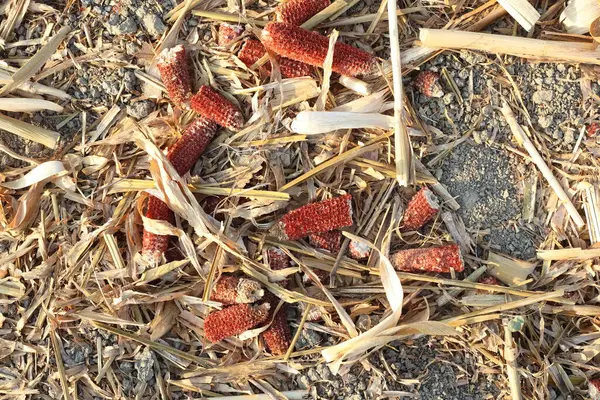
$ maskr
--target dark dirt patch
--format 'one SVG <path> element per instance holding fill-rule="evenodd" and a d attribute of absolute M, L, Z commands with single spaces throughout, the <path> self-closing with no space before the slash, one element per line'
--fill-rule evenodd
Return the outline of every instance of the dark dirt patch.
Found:
<path fill-rule="evenodd" d="M 535 245 L 530 236 L 526 234 L 524 230 L 517 231 L 512 225 L 518 225 L 522 207 L 521 195 L 522 185 L 518 171 L 518 160 L 503 151 L 484 145 L 474 145 L 467 142 L 456 146 L 443 161 L 436 172 L 440 180 L 457 200 L 461 207 L 458 212 L 467 226 L 473 230 L 481 230 L 490 229 L 489 241 L 492 246 L 502 252 L 520 258 L 527 259 L 535 256 Z"/>
<path fill-rule="evenodd" d="M 474 359 L 470 354 L 459 351 L 453 353 L 442 351 L 439 341 L 424 339 L 406 343 L 399 342 L 391 343 L 389 347 L 375 353 L 370 357 L 370 361 L 379 372 L 375 373 L 365 371 L 361 365 L 354 366 L 350 373 L 343 377 L 333 375 L 327 366 L 321 364 L 307 370 L 299 380 L 299 384 L 308 388 L 312 395 L 317 399 L 346 400 L 370 399 L 375 397 L 376 377 L 382 374 L 385 382 L 382 389 L 386 391 L 403 391 L 419 395 L 421 400 L 484 400 L 493 399 L 499 394 L 499 390 L 494 383 L 497 379 L 492 375 L 476 374 L 478 368 Z"/>

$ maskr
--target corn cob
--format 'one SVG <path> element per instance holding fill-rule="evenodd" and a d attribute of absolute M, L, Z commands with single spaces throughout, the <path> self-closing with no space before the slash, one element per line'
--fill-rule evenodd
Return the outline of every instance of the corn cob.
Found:
<path fill-rule="evenodd" d="M 402 271 L 417 272 L 415 271 L 449 273 L 453 268 L 456 272 L 460 272 L 464 270 L 464 265 L 459 246 L 455 244 L 437 247 L 427 248 L 411 249 L 400 251 L 390 256 L 390 260 L 395 269 Z"/>
<path fill-rule="evenodd" d="M 210 299 L 227 305 L 245 303 L 253 303 L 263 298 L 264 292 L 259 283 L 253 280 L 230 275 L 223 275 L 217 282 L 211 295 Z"/>
<path fill-rule="evenodd" d="M 309 31 L 296 26 L 284 23 L 271 23 L 267 24 L 262 33 L 262 43 L 270 50 L 282 56 L 314 66 L 323 67 L 329 49 L 329 39 L 315 32 Z M 333 60 L 332 70 L 343 75 L 352 76 L 374 73 L 377 65 L 375 57 L 367 52 L 343 43 L 336 43 Z"/>
<path fill-rule="evenodd" d="M 225 23 L 221 23 L 219 27 L 217 41 L 218 45 L 222 47 L 226 46 L 233 42 L 237 38 L 244 32 L 244 28 L 237 25 L 233 25 Z"/>
<path fill-rule="evenodd" d="M 424 225 L 436 215 L 440 207 L 436 197 L 427 187 L 423 187 L 420 191 L 415 194 L 408 204 L 403 219 L 403 228 L 406 230 L 416 230 L 420 228 Z"/>
<path fill-rule="evenodd" d="M 275 11 L 277 21 L 299 26 L 330 5 L 330 0 L 290 0 L 278 6 Z"/>
<path fill-rule="evenodd" d="M 244 123 L 242 114 L 233 104 L 215 90 L 208 86 L 204 85 L 200 89 L 190 100 L 192 109 L 204 117 L 209 119 L 222 126 L 235 131 L 239 130 Z"/>
<path fill-rule="evenodd" d="M 349 244 L 348 249 L 348 253 L 350 257 L 356 260 L 361 260 L 369 257 L 371 250 L 368 246 L 360 242 L 352 240 Z"/>
<path fill-rule="evenodd" d="M 172 48 L 164 49 L 159 55 L 157 59 L 157 66 L 169 97 L 178 107 L 189 109 L 188 103 L 191 92 L 191 86 L 188 65 L 188 61 L 185 48 L 179 45 Z"/>
<path fill-rule="evenodd" d="M 597 136 L 600 131 L 600 124 L 596 122 L 592 122 L 594 123 L 589 124 L 586 130 L 586 133 L 588 137 L 593 137 Z"/>
<path fill-rule="evenodd" d="M 591 379 L 588 381 L 589 397 L 590 400 L 600 400 L 600 378 L 595 378 L 597 379 Z"/>
<path fill-rule="evenodd" d="M 210 314 L 204 319 L 204 329 L 206 339 L 214 343 L 228 337 L 240 334 L 265 322 L 269 315 L 270 304 L 263 303 L 257 306 L 253 306 L 248 304 L 236 304 Z"/>
<path fill-rule="evenodd" d="M 283 238 L 289 240 L 296 240 L 314 233 L 320 233 L 353 225 L 352 216 L 352 208 L 351 203 L 352 197 L 350 194 L 327 200 L 306 205 L 295 210 L 288 212 L 279 222 L 278 227 Z"/>
<path fill-rule="evenodd" d="M 269 267 L 273 270 L 280 270 L 292 267 L 291 266 L 291 260 L 285 252 L 280 249 L 272 248 L 267 251 L 267 256 L 268 260 L 267 260 Z"/>
<path fill-rule="evenodd" d="M 277 355 L 285 354 L 291 343 L 291 333 L 289 325 L 287 321 L 287 304 L 283 304 L 275 316 L 274 319 L 272 314 L 278 306 L 279 300 L 276 296 L 269 292 L 265 296 L 265 300 L 270 304 L 269 315 L 267 322 L 273 319 L 273 322 L 267 330 L 262 333 L 262 336 L 268 348 L 272 354 Z"/>
<path fill-rule="evenodd" d="M 170 236 L 166 235 L 160 235 L 144 230 L 142 241 L 142 255 L 147 260 L 157 262 L 168 248 L 170 239 Z M 146 214 L 147 218 L 166 221 L 174 225 L 175 219 L 174 214 L 167 204 L 153 196 L 149 196 Z"/>
<path fill-rule="evenodd" d="M 179 175 L 185 175 L 197 161 L 217 132 L 217 125 L 205 118 L 199 116 L 190 124 L 186 128 L 182 136 L 168 152 L 167 157 Z M 146 259 L 157 261 L 168 248 L 170 237 L 165 235 L 158 235 L 144 230 L 142 248 L 142 253 Z M 173 224 L 175 220 L 173 213 L 166 204 L 152 195 L 149 199 L 146 215 L 147 218 L 167 221 Z"/>
<path fill-rule="evenodd" d="M 339 252 L 341 245 L 341 239 L 342 235 L 339 230 L 333 230 L 328 232 L 316 233 L 309 235 L 309 241 L 312 246 L 315 247 L 326 250 L 330 252 L 335 253 Z"/>
<path fill-rule="evenodd" d="M 415 83 L 416 88 L 424 95 L 428 97 L 438 98 L 443 96 L 444 93 L 439 83 L 439 74 L 433 71 L 423 71 L 417 75 Z"/>
<path fill-rule="evenodd" d="M 487 276 L 481 277 L 478 281 L 478 283 L 480 283 L 488 285 L 500 285 L 500 283 L 498 279 L 492 276 Z M 482 289 L 477 289 L 476 293 L 479 294 L 484 294 L 489 293 L 489 291 Z"/>
<path fill-rule="evenodd" d="M 284 78 L 293 78 L 307 76 L 312 76 L 312 67 L 309 65 L 288 58 L 276 56 L 279 65 L 281 73 Z M 266 49 L 259 40 L 247 39 L 238 54 L 238 58 L 248 67 L 252 66 L 266 54 Z M 267 70 L 270 72 L 270 66 Z"/>

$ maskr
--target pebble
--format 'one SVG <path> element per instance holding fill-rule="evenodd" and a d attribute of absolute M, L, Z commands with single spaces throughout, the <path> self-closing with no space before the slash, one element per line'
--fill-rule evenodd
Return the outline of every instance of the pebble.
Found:
<path fill-rule="evenodd" d="M 553 120 L 553 116 L 551 115 L 547 115 L 543 116 L 539 116 L 538 120 L 538 124 L 544 129 L 546 129 L 552 125 Z"/>
<path fill-rule="evenodd" d="M 148 116 L 155 108 L 155 103 L 150 100 L 140 100 L 142 101 L 137 101 L 127 106 L 127 114 L 132 117 L 139 120 L 144 118 Z"/>
<path fill-rule="evenodd" d="M 553 97 L 553 91 L 551 90 L 539 90 L 533 93 L 532 100 L 535 104 L 539 104 L 548 103 L 552 101 Z"/>

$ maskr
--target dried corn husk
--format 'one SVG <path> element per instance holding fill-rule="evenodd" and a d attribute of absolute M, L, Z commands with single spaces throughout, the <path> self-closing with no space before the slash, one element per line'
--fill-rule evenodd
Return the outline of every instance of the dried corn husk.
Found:
<path fill-rule="evenodd" d="M 560 20 L 565 27 L 568 33 L 575 34 L 584 34 L 588 32 L 593 21 L 600 16 L 600 2 L 597 0 L 571 0 L 560 16 Z"/>
<path fill-rule="evenodd" d="M 528 32 L 532 30 L 536 22 L 540 19 L 540 15 L 528 0 L 498 0 L 499 4 Z"/>
<path fill-rule="evenodd" d="M 38 99 L 16 98 L 0 98 L 0 110 L 4 111 L 13 112 L 35 112 L 43 110 L 48 110 L 57 112 L 61 113 L 64 109 L 63 107 L 55 103 L 46 100 Z"/>

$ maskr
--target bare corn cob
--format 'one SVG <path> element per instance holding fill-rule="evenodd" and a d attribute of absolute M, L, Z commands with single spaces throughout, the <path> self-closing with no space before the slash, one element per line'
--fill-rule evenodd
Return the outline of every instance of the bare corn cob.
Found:
<path fill-rule="evenodd" d="M 236 131 L 240 129 L 244 123 L 242 113 L 229 101 L 215 90 L 208 86 L 204 85 L 200 89 L 191 99 L 191 106 L 194 111 L 224 127 Z"/>
<path fill-rule="evenodd" d="M 259 325 L 268 319 L 270 306 L 268 303 L 263 303 L 257 306 L 253 306 L 248 304 L 236 304 L 221 310 L 213 312 L 206 317 L 204 321 L 204 329 L 206 339 L 212 342 L 217 342 L 225 338 L 240 334 Z"/>
<path fill-rule="evenodd" d="M 230 275 L 223 275 L 217 282 L 211 295 L 210 299 L 227 305 L 245 303 L 253 303 L 263 298 L 264 292 L 259 283 L 253 280 Z"/>
<path fill-rule="evenodd" d="M 275 12 L 277 21 L 299 26 L 330 5 L 330 0 L 291 0 L 284 3 L 282 3 L 276 8 Z"/>
<path fill-rule="evenodd" d="M 259 40 L 247 39 L 238 54 L 238 57 L 245 65 L 249 67 L 253 65 L 263 57 L 266 53 L 266 49 Z M 287 58 L 278 56 L 277 58 L 282 76 L 286 78 L 292 78 L 312 75 L 312 67 L 310 65 Z"/>
<path fill-rule="evenodd" d="M 173 103 L 180 107 L 187 109 L 189 108 L 188 103 L 191 92 L 191 84 L 188 66 L 188 60 L 185 48 L 179 45 L 172 48 L 164 49 L 158 57 L 156 64 L 169 97 Z"/>
<path fill-rule="evenodd" d="M 329 39 L 317 33 L 289 24 L 272 22 L 267 24 L 262 33 L 262 43 L 270 50 L 282 56 L 314 66 L 323 67 L 329 46 Z M 332 70 L 343 75 L 352 76 L 374 73 L 377 65 L 376 57 L 355 47 L 342 43 L 336 43 L 334 53 Z"/>
<path fill-rule="evenodd" d="M 406 230 L 415 230 L 420 228 L 423 226 L 436 215 L 440 208 L 438 201 L 433 192 L 426 187 L 423 187 L 420 191 L 415 194 L 408 204 L 403 219 L 403 228 Z"/>
<path fill-rule="evenodd" d="M 459 246 L 455 244 L 443 246 L 428 248 L 411 249 L 400 251 L 390 256 L 390 260 L 395 269 L 402 271 L 417 272 L 417 271 L 426 272 L 432 272 L 449 273 L 453 268 L 456 272 L 460 272 L 464 270 L 464 265 Z"/>
<path fill-rule="evenodd" d="M 167 157 L 179 175 L 185 175 L 197 161 L 217 132 L 217 125 L 206 118 L 198 116 L 191 124 L 187 126 L 182 136 L 168 152 Z M 168 248 L 170 237 L 165 235 L 158 235 L 144 230 L 142 253 L 146 259 L 157 261 Z M 167 221 L 173 224 L 175 220 L 173 213 L 166 204 L 152 195 L 149 199 L 146 215 L 147 218 Z"/>
<path fill-rule="evenodd" d="M 282 236 L 286 239 L 291 240 L 296 240 L 314 233 L 320 233 L 353 225 L 352 216 L 352 196 L 348 194 L 335 198 L 306 205 L 295 210 L 288 212 L 279 222 L 278 226 Z"/>

